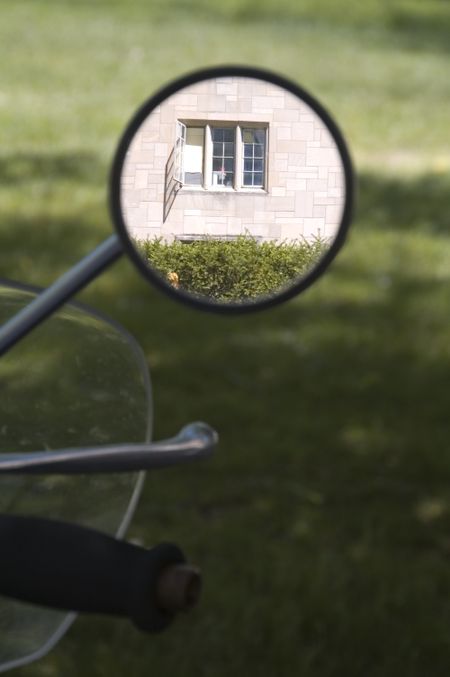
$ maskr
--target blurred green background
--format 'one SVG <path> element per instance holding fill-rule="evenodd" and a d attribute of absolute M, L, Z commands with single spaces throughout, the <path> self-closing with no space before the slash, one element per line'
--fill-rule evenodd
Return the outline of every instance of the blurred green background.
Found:
<path fill-rule="evenodd" d="M 299 82 L 332 112 L 350 144 L 360 185 L 356 215 L 349 242 L 323 279 L 297 299 L 265 313 L 230 319 L 192 311 L 150 289 L 127 260 L 122 260 L 84 291 L 80 297 L 121 321 L 142 344 L 152 371 L 155 399 L 155 436 L 168 436 L 189 420 L 203 419 L 218 428 L 222 439 L 216 458 L 199 466 L 161 471 L 149 477 L 129 536 L 150 545 L 160 539 L 178 541 L 205 572 L 205 588 L 201 606 L 160 638 L 143 636 L 126 621 L 80 618 L 50 656 L 14 674 L 23 677 L 55 675 L 74 676 L 165 675 L 223 677 L 231 675 L 374 676 L 448 676 L 450 667 L 450 479 L 448 395 L 450 364 L 449 288 L 450 90 L 450 3 L 446 0 L 372 0 L 338 3 L 333 0 L 155 0 L 3 0 L 0 11 L 0 196 L 1 222 L 0 275 L 45 286 L 111 232 L 106 206 L 108 169 L 119 135 L 137 105 L 168 80 L 197 67 L 233 62 L 269 67 Z"/>

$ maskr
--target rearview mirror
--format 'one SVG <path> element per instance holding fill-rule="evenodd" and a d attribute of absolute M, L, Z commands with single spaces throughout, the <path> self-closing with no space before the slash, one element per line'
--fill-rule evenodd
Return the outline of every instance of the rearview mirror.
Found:
<path fill-rule="evenodd" d="M 306 289 L 324 273 L 344 242 L 351 218 L 353 194 L 353 171 L 345 140 L 331 116 L 310 94 L 292 82 L 274 73 L 247 67 L 232 66 L 201 70 L 172 82 L 150 98 L 133 116 L 119 143 L 111 168 L 109 197 L 110 209 L 117 231 L 0 328 L 0 356 L 9 349 L 126 251 L 146 278 L 171 295 L 194 306 L 223 313 L 240 313 L 272 306 Z"/>
<path fill-rule="evenodd" d="M 352 167 L 346 144 L 333 119 L 317 101 L 297 85 L 273 73 L 257 69 L 233 66 L 202 70 L 181 78 L 165 87 L 143 104 L 130 121 L 118 146 L 111 173 L 110 200 L 112 216 L 125 249 L 143 274 L 159 287 L 191 304 L 222 312 L 241 312 L 269 306 L 291 297 L 311 285 L 326 269 L 343 243 L 350 220 L 353 191 Z"/>

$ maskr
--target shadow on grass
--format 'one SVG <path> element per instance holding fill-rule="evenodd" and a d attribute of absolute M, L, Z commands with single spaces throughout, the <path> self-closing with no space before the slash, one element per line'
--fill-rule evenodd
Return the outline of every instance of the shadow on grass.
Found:
<path fill-rule="evenodd" d="M 88 154 L 47 156 L 31 154 L 0 162 L 0 182 L 11 185 L 24 184 L 38 176 L 44 179 L 52 193 L 47 202 L 45 196 L 33 201 L 34 210 L 29 212 L 30 196 L 23 188 L 23 199 L 17 196 L 17 209 L 4 210 L 2 232 L 2 250 L 0 254 L 0 275 L 15 279 L 25 273 L 19 262 L 24 258 L 35 268 L 53 270 L 60 257 L 62 268 L 85 254 L 103 238 L 112 232 L 113 228 L 103 200 L 98 200 L 98 178 L 104 174 L 104 166 L 95 157 Z M 450 212 L 448 208 L 448 196 L 450 192 L 450 176 L 446 174 L 427 174 L 407 180 L 365 173 L 358 177 L 359 187 L 357 205 L 358 228 L 364 229 L 368 225 L 375 229 L 408 232 L 419 230 L 424 233 L 445 235 L 450 232 Z M 92 195 L 86 196 L 84 204 L 72 203 L 70 186 L 65 185 L 66 179 L 73 184 L 73 192 L 82 184 L 92 184 Z M 24 279 L 38 284 L 47 282 L 49 278 L 25 277 Z"/>
<path fill-rule="evenodd" d="M 334 299 L 314 301 L 312 293 L 307 305 L 300 300 L 263 315 L 245 318 L 202 318 L 183 310 L 174 313 L 171 320 L 164 319 L 170 302 L 158 297 L 149 304 L 152 326 L 146 347 L 151 359 L 155 352 L 155 381 L 160 389 L 157 393 L 159 403 L 167 413 L 170 426 L 178 415 L 180 424 L 196 402 L 206 407 L 206 412 L 191 410 L 191 416 L 211 416 L 219 428 L 225 421 L 232 443 L 247 451 L 241 455 L 231 450 L 225 461 L 246 464 L 258 461 L 260 450 L 255 442 L 255 430 L 262 448 L 267 448 L 269 439 L 274 446 L 274 458 L 295 464 L 311 454 L 311 466 L 322 476 L 328 465 L 330 482 L 336 481 L 335 465 L 370 467 L 377 477 L 385 471 L 397 473 L 396 466 L 404 462 L 407 466 L 399 468 L 399 477 L 415 476 L 421 484 L 428 468 L 435 480 L 442 481 L 441 471 L 450 461 L 441 455 L 449 432 L 447 418 L 447 387 L 450 371 L 444 339 L 448 295 L 436 279 L 395 273 L 380 299 L 366 303 L 339 299 L 339 287 L 343 281 L 352 277 L 357 285 L 362 271 L 341 265 L 332 276 L 336 290 Z M 159 433 L 170 433 L 161 418 L 157 424 Z M 423 299 L 433 299 L 427 309 Z"/>
<path fill-rule="evenodd" d="M 140 18 L 144 16 L 156 23 L 173 22 L 175 16 L 196 21 L 224 22 L 241 26 L 247 24 L 254 26 L 270 25 L 272 29 L 277 25 L 283 29 L 306 30 L 331 26 L 336 29 L 348 29 L 352 39 L 366 41 L 369 35 L 385 36 L 387 44 L 412 50 L 449 52 L 450 10 L 446 0 L 430 1 L 426 3 L 408 0 L 398 3 L 383 3 L 376 0 L 363 3 L 353 3 L 350 12 L 342 13 L 338 4 L 328 0 L 319 3 L 311 1 L 301 3 L 296 0 L 247 0 L 226 0 L 219 3 L 212 3 L 207 0 L 159 0 L 149 3 L 144 0 L 138 0 L 131 6 L 121 0 L 110 0 L 115 12 L 126 11 L 128 17 L 134 11 Z M 77 4 L 91 7 L 89 0 L 81 0 Z"/>
<path fill-rule="evenodd" d="M 95 154 L 63 152 L 59 153 L 21 153 L 10 155 L 0 155 L 0 183 L 4 189 L 5 204 L 2 209 L 0 264 L 0 276 L 45 285 L 85 255 L 111 233 L 110 219 L 106 212 L 105 200 L 99 201 L 99 185 L 106 187 L 106 173 L 104 165 Z"/>
<path fill-rule="evenodd" d="M 227 22 L 240 25 L 248 24 L 262 26 L 268 23 L 272 28 L 276 26 L 310 30 L 330 26 L 351 30 L 353 39 L 361 39 L 361 33 L 367 32 L 371 34 L 385 35 L 387 41 L 392 45 L 392 40 L 401 49 L 448 52 L 450 46 L 449 37 L 450 31 L 450 10 L 446 1 L 424 3 L 407 1 L 398 6 L 393 4 L 376 2 L 353 3 L 351 12 L 342 13 L 338 5 L 329 1 L 300 3 L 296 0 L 280 0 L 276 3 L 271 0 L 230 0 L 219 3 L 211 3 L 206 0 L 197 0 L 188 3 L 183 0 L 170 0 L 170 2 L 155 2 L 147 10 L 154 20 L 159 21 L 171 20 L 173 12 L 188 19 Z"/>
<path fill-rule="evenodd" d="M 380 229 L 401 230 L 409 232 L 419 229 L 434 234 L 450 235 L 450 211 L 448 207 L 448 197 L 450 193 L 450 172 L 443 174 L 426 174 L 410 179 L 382 176 L 375 173 L 363 173 L 358 177 L 359 189 L 359 197 L 357 207 L 358 218 L 361 223 L 367 223 Z"/>
<path fill-rule="evenodd" d="M 236 674 L 246 674 L 246 667 L 259 674 L 288 674 L 293 664 L 305 675 L 396 676 L 406 664 L 408 675 L 447 675 L 450 656 L 446 629 L 450 620 L 447 601 L 450 588 L 450 457 L 448 453 L 448 387 L 450 368 L 446 338 L 448 293 L 431 274 L 417 275 L 414 268 L 396 270 L 382 295 L 359 301 L 347 300 L 344 289 L 349 278 L 358 286 L 364 276 L 363 268 L 345 260 L 333 268 L 326 288 L 263 314 L 231 319 L 200 314 L 178 307 L 156 293 L 145 294 L 138 282 L 126 284 L 129 308 L 121 316 L 139 337 L 154 367 L 157 437 L 167 436 L 188 420 L 203 419 L 216 426 L 222 439 L 213 461 L 150 476 L 131 533 L 148 544 L 166 538 L 182 544 L 203 567 L 207 581 L 204 602 L 195 617 L 148 647 L 132 630 L 117 624 L 79 624 L 53 659 L 65 661 L 64 645 L 75 658 L 81 640 L 90 664 L 100 666 L 95 674 L 119 674 L 134 660 L 133 674 L 144 675 L 149 661 L 163 674 L 172 674 L 183 655 L 185 676 L 204 663 L 213 674 L 226 676 L 230 645 L 234 648 Z M 128 653 L 110 660 L 106 649 L 120 635 Z M 87 641 L 95 626 L 96 642 Z"/>
<path fill-rule="evenodd" d="M 53 181 L 60 182 L 64 180 L 74 180 L 80 182 L 97 182 L 105 176 L 105 167 L 95 154 L 86 152 L 61 152 L 59 153 L 17 153 L 5 155 L 0 155 L 0 183 L 4 186 L 25 184 L 30 181 Z"/>
<path fill-rule="evenodd" d="M 401 41 L 401 45 L 413 50 L 439 51 L 446 52 L 450 51 L 450 8 L 446 1 L 424 7 L 422 3 L 409 7 L 389 7 L 387 24 L 390 30 Z"/>
<path fill-rule="evenodd" d="M 217 457 L 207 466 L 173 471 L 148 483 L 134 527 L 141 538 L 152 536 L 179 538 L 198 555 L 210 577 L 209 623 L 226 623 L 225 635 L 262 674 L 274 674 L 283 649 L 287 652 L 286 665 L 301 664 L 305 674 L 396 675 L 400 664 L 408 664 L 408 674 L 420 675 L 432 666 L 433 674 L 444 675 L 450 659 L 446 630 L 449 619 L 446 593 L 449 589 L 450 473 L 448 405 L 449 359 L 446 339 L 448 294 L 434 278 L 398 270 L 379 300 L 348 302 L 340 293 L 341 283 L 352 276 L 357 285 L 363 272 L 350 264 L 337 265 L 330 277 L 329 300 L 311 295 L 263 315 L 245 318 L 200 318 L 183 311 L 166 321 L 167 302 L 152 304 L 152 328 L 145 343 L 150 356 L 155 355 L 156 429 L 165 434 L 187 420 L 201 418 L 216 426 L 222 438 Z M 201 630 L 225 659 L 227 642 L 220 643 L 200 619 Z M 266 636 L 264 661 L 252 643 L 253 635 Z M 191 653 L 193 665 L 213 653 L 198 646 Z M 171 663 L 161 647 L 157 652 L 161 667 Z M 302 662 L 305 653 L 313 655 L 307 668 Z M 431 298 L 428 308 L 416 299 Z M 227 601 L 220 593 L 228 589 Z"/>
<path fill-rule="evenodd" d="M 71 217 L 45 214 L 25 216 L 6 216 L 1 235 L 2 245 L 0 256 L 0 276 L 13 280 L 27 282 L 43 286 L 51 282 L 86 255 L 112 233 L 112 226 L 108 229 L 107 225 L 99 226 L 109 221 L 104 209 L 94 204 L 85 213 Z"/>
<path fill-rule="evenodd" d="M 302 297 L 269 312 L 246 317 L 227 318 L 193 312 L 148 289 L 133 270 L 123 262 L 107 273 L 109 283 L 89 290 L 89 298 L 123 322 L 141 342 L 153 370 L 157 438 L 169 435 L 188 420 L 205 419 L 220 431 L 221 444 L 214 460 L 150 476 L 131 533 L 150 545 L 159 539 L 178 541 L 208 572 L 204 603 L 192 621 L 150 643 L 121 623 L 82 620 L 42 666 L 56 665 L 54 672 L 75 675 L 81 660 L 95 675 L 147 674 L 149 664 L 156 673 L 189 675 L 207 665 L 201 674 L 229 675 L 231 646 L 235 674 L 290 674 L 292 670 L 308 676 L 371 674 L 376 677 L 447 675 L 450 656 L 448 640 L 450 577 L 450 470 L 448 414 L 448 288 L 434 276 L 433 264 L 418 270 L 413 260 L 386 263 L 388 275 L 380 287 L 370 268 L 372 252 L 352 260 L 357 244 L 378 230 L 382 252 L 387 227 L 407 239 L 418 230 L 432 238 L 445 232 L 449 181 L 430 175 L 406 182 L 366 174 L 361 178 L 358 225 L 347 251 L 318 286 Z M 81 233 L 89 232 L 90 221 L 80 214 Z M 369 279 L 368 291 L 354 297 L 347 286 L 365 289 Z M 115 643 L 123 647 L 119 653 L 110 649 Z"/>
<path fill-rule="evenodd" d="M 225 463 L 244 467 L 265 457 L 271 444 L 276 464 L 301 465 L 301 476 L 307 478 L 310 470 L 327 494 L 339 476 L 339 491 L 350 485 L 352 473 L 360 474 L 359 481 L 388 476 L 403 484 L 409 477 L 418 492 L 425 481 L 445 484 L 450 478 L 447 458 L 441 455 L 449 432 L 446 419 L 449 366 L 445 339 L 448 290 L 430 271 L 417 270 L 413 250 L 399 249 L 397 260 L 386 264 L 385 275 L 380 280 L 370 267 L 371 252 L 358 264 L 346 258 L 338 262 L 319 290 L 270 312 L 241 318 L 227 318 L 198 314 L 177 306 L 158 293 L 144 292 L 140 282 L 127 281 L 130 311 L 121 311 L 126 325 L 142 339 L 154 370 L 157 397 L 163 412 L 156 420 L 157 434 L 165 435 L 190 417 L 207 417 L 228 436 L 229 449 Z M 405 182 L 365 174 L 361 179 L 358 218 L 363 238 L 364 229 L 405 232 L 405 243 L 410 233 L 423 230 L 429 237 L 447 232 L 448 178 L 430 176 Z M 347 286 L 369 285 L 369 293 L 358 300 L 346 295 Z M 144 325 L 141 316 L 148 307 Z"/>

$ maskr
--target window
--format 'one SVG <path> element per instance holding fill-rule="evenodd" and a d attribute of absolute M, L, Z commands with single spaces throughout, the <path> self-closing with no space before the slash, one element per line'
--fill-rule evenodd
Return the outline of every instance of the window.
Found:
<path fill-rule="evenodd" d="M 174 164 L 175 168 L 174 177 L 180 184 L 193 185 L 203 185 L 203 167 L 204 127 L 188 127 L 184 123 L 177 121 L 177 133 L 174 154 Z"/>
<path fill-rule="evenodd" d="M 195 125 L 178 121 L 174 155 L 174 178 L 182 185 L 188 187 L 196 186 L 208 190 L 241 190 L 264 189 L 266 182 L 267 126 L 252 126 L 246 127 L 236 124 L 213 123 L 201 125 Z"/>
<path fill-rule="evenodd" d="M 185 183 L 189 185 L 203 185 L 203 158 L 204 136 L 204 128 L 198 127 L 186 127 L 186 140 L 184 150 L 184 167 Z"/>
<path fill-rule="evenodd" d="M 243 186 L 263 187 L 264 171 L 265 147 L 265 130 L 254 128 L 252 129 L 242 129 L 243 147 Z"/>
<path fill-rule="evenodd" d="M 234 183 L 235 151 L 235 129 L 231 128 L 225 128 L 211 127 L 212 145 L 212 186 L 220 185 L 233 187 Z"/>

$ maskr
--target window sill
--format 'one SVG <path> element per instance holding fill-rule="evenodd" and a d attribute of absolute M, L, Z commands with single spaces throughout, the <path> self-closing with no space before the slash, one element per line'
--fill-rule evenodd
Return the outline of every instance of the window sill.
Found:
<path fill-rule="evenodd" d="M 215 187 L 205 188 L 201 186 L 184 186 L 177 192 L 182 193 L 194 193 L 217 194 L 233 194 L 237 195 L 262 194 L 268 194 L 267 190 L 263 188 L 252 188 L 246 187 L 237 189 L 224 187 L 220 188 Z"/>

